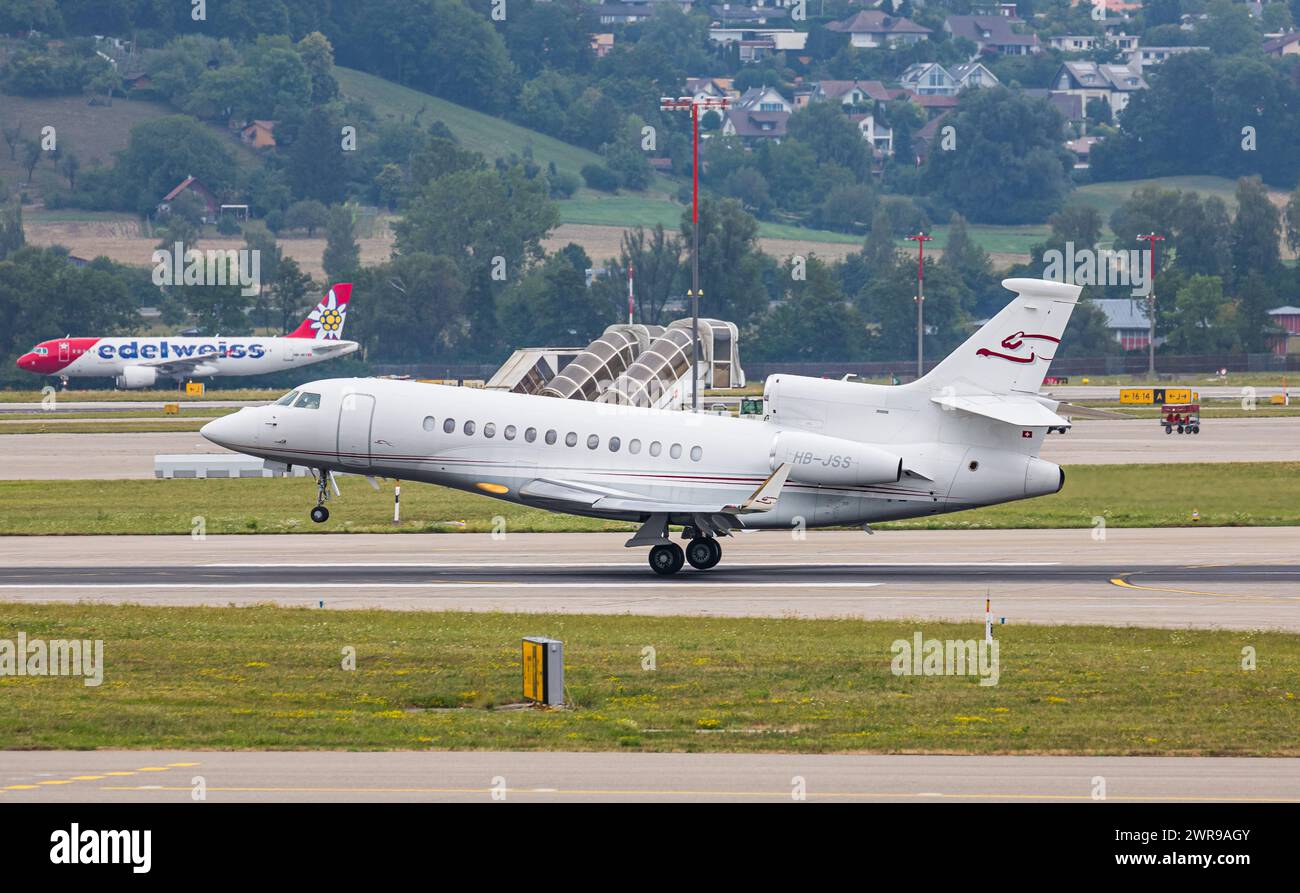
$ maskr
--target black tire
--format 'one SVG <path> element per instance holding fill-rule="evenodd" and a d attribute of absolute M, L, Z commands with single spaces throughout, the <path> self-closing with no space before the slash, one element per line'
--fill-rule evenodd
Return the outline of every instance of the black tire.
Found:
<path fill-rule="evenodd" d="M 685 551 L 685 558 L 696 570 L 707 570 L 715 566 L 721 560 L 721 547 L 714 538 L 700 537 L 691 540 Z"/>
<path fill-rule="evenodd" d="M 1171 434 L 1172 432 L 1172 427 L 1169 425 L 1165 425 L 1165 430 L 1166 434 Z"/>
<path fill-rule="evenodd" d="M 650 551 L 648 560 L 651 567 L 658 575 L 670 576 L 678 572 L 684 564 L 685 556 L 682 548 L 674 543 L 654 546 Z"/>
<path fill-rule="evenodd" d="M 1184 426 L 1180 424 L 1180 425 L 1177 426 L 1177 431 L 1180 435 L 1184 433 Z"/>
<path fill-rule="evenodd" d="M 329 517 L 329 509 L 322 505 L 313 508 L 310 513 L 311 520 L 316 523 L 323 523 L 327 521 Z"/>

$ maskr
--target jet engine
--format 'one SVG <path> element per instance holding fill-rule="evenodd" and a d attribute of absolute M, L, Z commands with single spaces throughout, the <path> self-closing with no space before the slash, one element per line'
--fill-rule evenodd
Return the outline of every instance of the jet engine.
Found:
<path fill-rule="evenodd" d="M 157 379 L 157 372 L 154 368 L 145 366 L 127 366 L 122 369 L 122 374 L 116 377 L 116 387 L 124 389 L 135 389 L 152 387 Z"/>
<path fill-rule="evenodd" d="M 900 456 L 871 445 L 829 436 L 797 431 L 781 431 L 772 441 L 770 460 L 773 471 L 783 463 L 791 463 L 790 480 L 798 483 L 832 486 L 851 486 L 898 482 L 902 475 L 903 461 Z"/>

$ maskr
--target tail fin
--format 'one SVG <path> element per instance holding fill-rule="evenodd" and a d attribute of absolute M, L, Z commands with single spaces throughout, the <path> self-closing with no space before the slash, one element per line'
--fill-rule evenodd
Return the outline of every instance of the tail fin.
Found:
<path fill-rule="evenodd" d="M 288 337 L 322 340 L 341 340 L 346 318 L 347 309 L 353 285 L 345 283 L 335 285 L 329 289 L 325 297 L 317 306 Z"/>
<path fill-rule="evenodd" d="M 957 394 L 1038 394 L 1081 290 L 1081 286 L 1044 280 L 1019 278 L 1003 280 L 1002 285 L 1018 295 L 975 334 L 912 386 L 920 388 L 953 388 Z"/>

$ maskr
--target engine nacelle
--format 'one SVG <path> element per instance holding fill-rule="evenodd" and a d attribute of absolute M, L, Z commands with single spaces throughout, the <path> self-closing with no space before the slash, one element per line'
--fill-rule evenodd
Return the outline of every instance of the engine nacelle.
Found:
<path fill-rule="evenodd" d="M 124 389 L 135 389 L 152 387 L 156 383 L 157 377 L 157 372 L 155 368 L 144 366 L 127 366 L 122 369 L 122 374 L 116 377 L 116 387 Z"/>
<path fill-rule="evenodd" d="M 790 480 L 798 483 L 832 486 L 851 486 L 898 482 L 901 478 L 904 463 L 900 456 L 871 445 L 829 436 L 796 431 L 782 431 L 773 439 L 770 460 L 773 471 L 783 463 L 791 463 Z"/>

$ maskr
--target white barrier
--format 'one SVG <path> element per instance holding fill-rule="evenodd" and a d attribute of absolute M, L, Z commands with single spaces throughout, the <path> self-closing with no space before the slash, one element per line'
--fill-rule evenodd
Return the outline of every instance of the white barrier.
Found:
<path fill-rule="evenodd" d="M 302 477 L 311 475 L 308 468 L 294 465 L 291 470 L 282 463 L 269 462 L 260 458 L 235 453 L 227 454 L 155 455 L 155 477 L 162 479 L 254 478 L 288 476 Z"/>

